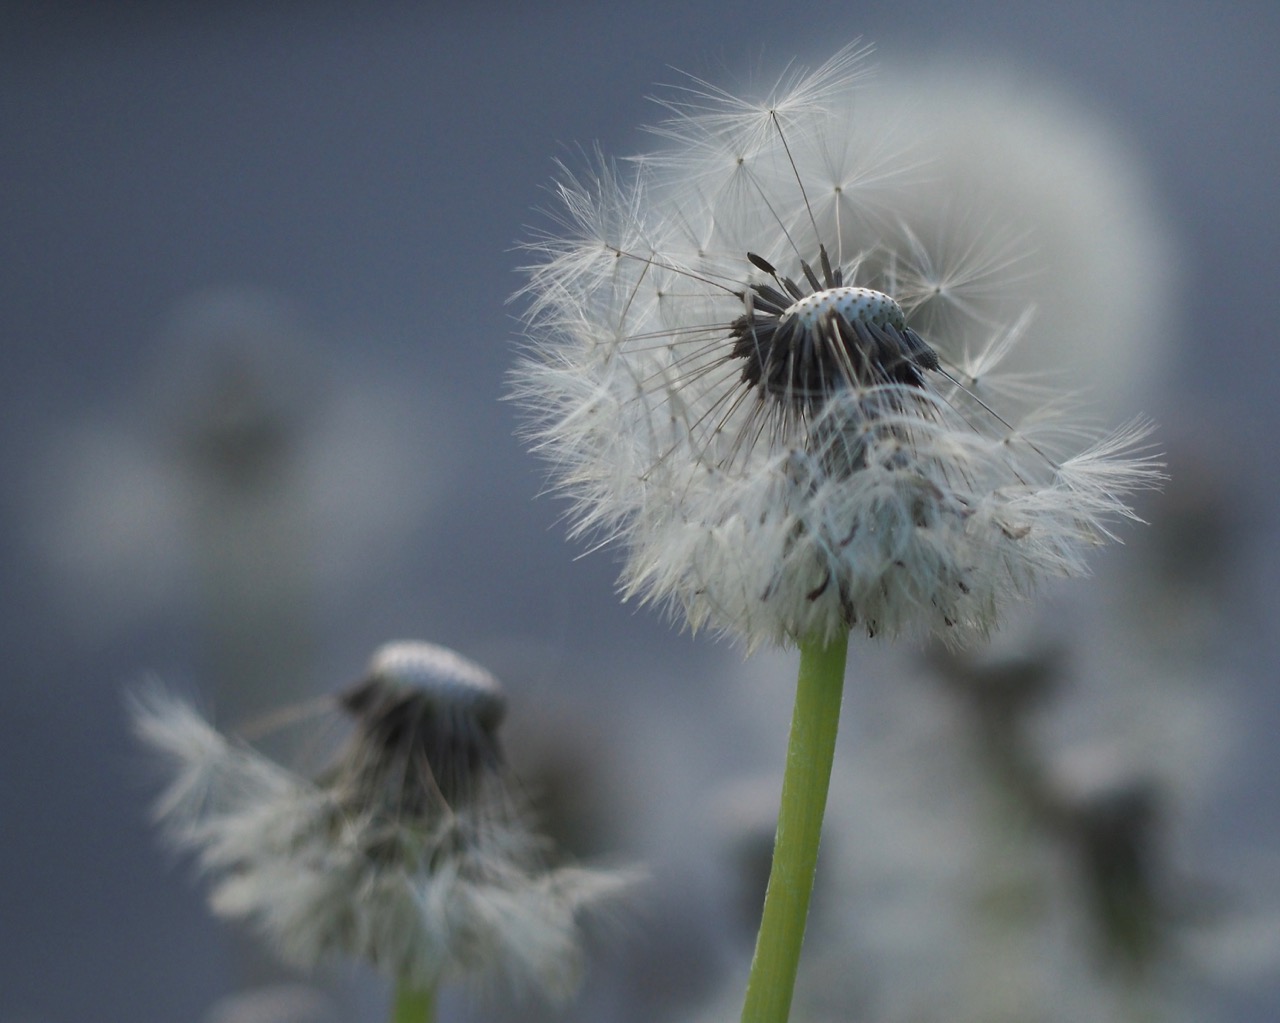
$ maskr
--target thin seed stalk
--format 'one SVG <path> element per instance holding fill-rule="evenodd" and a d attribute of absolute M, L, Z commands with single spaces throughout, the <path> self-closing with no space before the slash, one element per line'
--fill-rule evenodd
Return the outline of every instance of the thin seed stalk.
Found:
<path fill-rule="evenodd" d="M 761 921 L 742 1014 L 742 1023 L 784 1023 L 788 1019 L 812 890 L 838 726 L 848 642 L 847 634 L 828 645 L 813 639 L 800 644 L 800 664 L 773 857 Z"/>
<path fill-rule="evenodd" d="M 421 989 L 401 982 L 396 985 L 393 1003 L 391 1023 L 435 1023 L 436 993 L 434 988 Z"/>

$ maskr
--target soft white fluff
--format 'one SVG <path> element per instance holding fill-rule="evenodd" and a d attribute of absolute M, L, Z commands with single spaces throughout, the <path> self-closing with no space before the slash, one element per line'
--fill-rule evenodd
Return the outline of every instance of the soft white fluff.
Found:
<path fill-rule="evenodd" d="M 410 817 L 397 807 L 359 802 L 351 772 L 365 767 L 376 751 L 351 749 L 322 780 L 313 781 L 290 772 L 248 747 L 217 732 L 189 703 L 155 686 L 137 694 L 134 712 L 137 734 L 168 761 L 174 775 L 156 805 L 156 816 L 177 846 L 195 851 L 201 870 L 213 880 L 210 902 L 217 915 L 251 924 L 285 960 L 307 969 L 340 954 L 365 959 L 399 982 L 427 989 L 441 982 L 503 980 L 515 988 L 539 990 L 556 999 L 570 995 L 578 983 L 582 960 L 580 914 L 614 899 L 636 879 L 629 872 L 545 867 L 538 853 L 543 844 L 527 829 L 507 797 L 477 790 L 473 803 Z"/>
<path fill-rule="evenodd" d="M 619 168 L 600 158 L 591 169 L 561 176 L 557 230 L 531 244 L 527 350 L 513 376 L 513 395 L 529 412 L 532 443 L 551 461 L 555 485 L 573 500 L 577 530 L 619 543 L 627 550 L 622 592 L 672 606 L 693 629 L 708 626 L 755 644 L 834 635 L 853 626 L 877 635 L 935 632 L 958 642 L 985 633 L 998 623 L 1001 608 L 1047 575 L 1080 575 L 1086 549 L 1110 538 L 1110 523 L 1131 514 L 1126 495 L 1160 477 L 1155 465 L 1134 453 L 1146 431 L 1133 425 L 1099 439 L 1068 408 L 999 375 L 997 363 L 1034 324 L 1026 310 L 1011 311 L 1011 283 L 1025 273 L 1015 243 L 1021 227 L 993 221 L 992 210 L 940 222 L 935 205 L 924 223 L 913 220 L 917 154 L 894 163 L 897 140 L 882 114 L 859 107 L 864 51 L 850 46 L 811 74 L 791 74 L 760 102 L 746 101 L 696 80 L 663 102 L 672 116 L 656 129 L 664 146 Z M 872 288 L 898 300 L 907 321 L 941 357 L 941 370 L 924 373 L 925 385 L 844 379 L 818 404 L 788 403 L 745 382 L 730 332 L 751 283 L 771 283 L 753 252 L 805 287 L 804 261 L 822 278 L 822 252 L 847 284 Z M 1035 399 L 1018 407 L 1010 397 L 1020 391 Z"/>

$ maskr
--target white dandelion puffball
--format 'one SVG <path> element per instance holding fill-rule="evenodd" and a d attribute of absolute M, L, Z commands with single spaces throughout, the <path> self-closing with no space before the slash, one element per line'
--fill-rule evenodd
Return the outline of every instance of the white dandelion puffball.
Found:
<path fill-rule="evenodd" d="M 1044 576 L 1082 574 L 1086 549 L 1110 538 L 1110 522 L 1131 515 L 1126 494 L 1159 480 L 1158 466 L 1135 451 L 1146 431 L 1135 424 L 1108 435 L 1092 434 L 1065 402 L 998 373 L 998 362 L 1035 323 L 1027 309 L 1010 316 L 1008 283 L 1022 273 L 1010 245 L 1021 225 L 940 223 L 936 206 L 916 221 L 909 185 L 918 154 L 898 162 L 881 116 L 861 116 L 859 87 L 866 51 L 851 45 L 812 73 L 791 73 L 757 103 L 694 79 L 662 102 L 670 116 L 655 129 L 663 147 L 618 167 L 600 158 L 590 170 L 561 176 L 557 230 L 530 245 L 526 352 L 513 374 L 513 396 L 528 412 L 531 441 L 551 462 L 556 485 L 575 502 L 576 530 L 620 543 L 626 553 L 622 592 L 670 606 L 694 629 L 709 626 L 755 644 L 829 638 L 855 627 L 876 635 L 937 633 L 959 642 L 996 626 L 1001 609 Z"/>
<path fill-rule="evenodd" d="M 137 733 L 171 767 L 171 778 L 155 809 L 170 840 L 196 853 L 201 870 L 212 880 L 211 907 L 221 917 L 247 922 L 288 962 L 310 969 L 340 954 L 366 960 L 397 981 L 428 989 L 442 982 L 502 980 L 515 989 L 535 989 L 557 1000 L 571 994 L 578 982 L 583 958 L 581 916 L 615 899 L 636 880 L 632 873 L 546 865 L 547 843 L 530 828 L 519 792 L 505 770 L 496 734 L 506 701 L 494 676 L 450 650 L 427 643 L 398 641 L 376 653 L 364 678 L 342 695 L 337 705 L 353 719 L 355 733 L 331 767 L 314 780 L 276 764 L 246 744 L 218 732 L 186 702 L 157 688 L 138 694 L 134 716 Z"/>

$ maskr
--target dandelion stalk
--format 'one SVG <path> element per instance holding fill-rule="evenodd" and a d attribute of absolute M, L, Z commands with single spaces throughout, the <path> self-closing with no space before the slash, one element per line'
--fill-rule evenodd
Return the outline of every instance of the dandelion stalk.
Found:
<path fill-rule="evenodd" d="M 434 1023 L 436 998 L 434 988 L 420 988 L 405 982 L 401 982 L 396 985 L 392 1014 L 392 1023 Z"/>
<path fill-rule="evenodd" d="M 784 1023 L 788 1018 L 811 896 L 839 720 L 848 638 L 845 634 L 831 644 L 812 639 L 799 645 L 801 656 L 773 858 L 742 1017 L 743 1023 Z"/>

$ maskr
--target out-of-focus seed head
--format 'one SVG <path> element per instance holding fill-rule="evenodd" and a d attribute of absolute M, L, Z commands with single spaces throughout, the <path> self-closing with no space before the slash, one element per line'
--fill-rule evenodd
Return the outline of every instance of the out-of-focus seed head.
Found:
<path fill-rule="evenodd" d="M 382 646 L 374 655 L 364 678 L 340 697 L 341 706 L 357 721 L 357 735 L 347 759 L 365 784 L 394 785 L 401 810 L 422 812 L 437 794 L 450 806 L 473 797 L 483 782 L 483 776 L 499 769 L 503 763 L 497 732 L 507 705 L 501 685 L 491 673 L 449 649 L 425 642 L 399 641 Z"/>
<path fill-rule="evenodd" d="M 156 816 L 173 842 L 194 852 L 212 883 L 210 902 L 215 914 L 253 925 L 286 960 L 311 968 L 338 954 L 364 959 L 399 982 L 427 989 L 444 981 L 504 979 L 517 988 L 534 987 L 557 999 L 574 991 L 583 966 L 580 914 L 613 900 L 637 881 L 635 872 L 548 866 L 548 842 L 531 828 L 524 801 L 503 763 L 495 735 L 505 707 L 501 687 L 489 672 L 447 649 L 427 643 L 389 643 L 374 655 L 365 678 L 336 701 L 355 721 L 354 734 L 328 770 L 313 778 L 297 774 L 211 727 L 187 702 L 158 690 L 138 694 L 134 716 L 139 737 L 169 762 L 174 777 L 157 803 Z"/>

